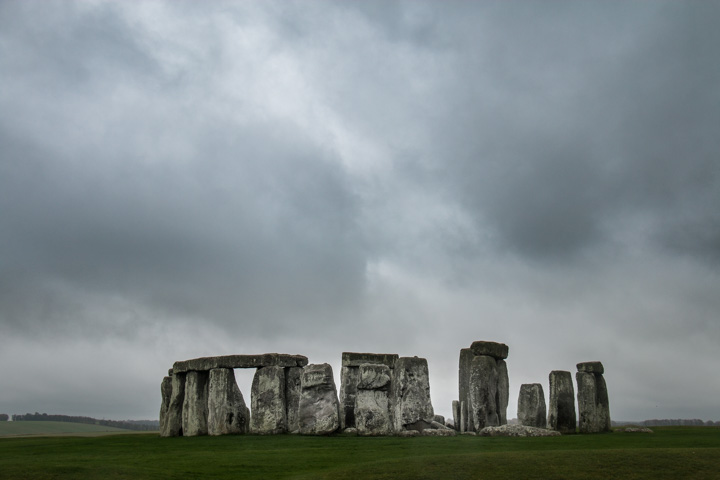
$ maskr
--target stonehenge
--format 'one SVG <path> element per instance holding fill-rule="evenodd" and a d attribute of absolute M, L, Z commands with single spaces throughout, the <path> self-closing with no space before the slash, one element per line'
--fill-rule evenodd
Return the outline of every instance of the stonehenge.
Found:
<path fill-rule="evenodd" d="M 609 400 L 603 365 L 599 361 L 577 363 L 577 398 L 570 371 L 554 370 L 549 375 L 549 404 L 547 411 L 542 384 L 521 384 L 517 404 L 518 425 L 508 425 L 507 412 L 510 385 L 506 360 L 509 350 L 506 344 L 476 340 L 469 347 L 460 349 L 458 377 L 458 399 L 452 402 L 452 419 L 436 415 L 431 401 L 428 363 L 425 358 L 373 353 L 343 352 L 341 357 L 340 388 L 338 392 L 331 364 L 309 364 L 306 356 L 272 353 L 257 355 L 232 355 L 198 358 L 175 362 L 161 382 L 160 435 L 164 437 L 241 434 L 270 435 L 284 434 L 329 435 L 342 432 L 363 436 L 411 436 L 494 435 L 526 436 L 605 432 L 610 430 Z M 255 369 L 251 388 L 249 409 L 233 373 L 235 368 Z"/>

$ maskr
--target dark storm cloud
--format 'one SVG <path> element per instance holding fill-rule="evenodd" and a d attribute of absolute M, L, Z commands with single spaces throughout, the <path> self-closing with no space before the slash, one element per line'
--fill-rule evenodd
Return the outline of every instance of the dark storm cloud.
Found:
<path fill-rule="evenodd" d="M 511 393 L 523 382 L 543 381 L 551 369 L 572 369 L 577 361 L 603 359 L 619 417 L 641 415 L 651 400 L 671 415 L 711 415 L 717 384 L 699 384 L 685 374 L 686 358 L 694 358 L 707 378 L 716 367 L 718 292 L 716 277 L 720 232 L 717 124 L 719 119 L 717 3 L 637 2 L 261 2 L 97 2 L 4 2 L 0 4 L 0 329 L 13 348 L 0 351 L 0 364 L 22 358 L 22 368 L 2 375 L 15 388 L 0 399 L 20 413 L 31 398 L 51 398 L 30 411 L 77 406 L 77 414 L 156 412 L 158 379 L 173 360 L 211 354 L 280 351 L 307 354 L 313 362 L 338 362 L 342 350 L 387 351 L 428 357 L 435 410 L 446 414 L 456 394 L 457 351 L 478 338 L 511 344 Z M 125 380 L 144 392 L 130 398 L 114 386 L 89 394 L 118 363 L 126 365 Z M 64 388 L 60 371 L 73 372 L 72 389 Z M 679 383 L 675 393 L 662 390 L 667 377 Z M 656 373 L 658 358 L 672 363 Z M 77 403 L 78 391 L 94 401 Z"/>

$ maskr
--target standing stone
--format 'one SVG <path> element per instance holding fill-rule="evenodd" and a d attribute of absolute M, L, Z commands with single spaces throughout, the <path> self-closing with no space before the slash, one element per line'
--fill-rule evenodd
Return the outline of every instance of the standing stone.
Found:
<path fill-rule="evenodd" d="M 161 431 L 161 436 L 166 437 L 174 437 L 183 435 L 183 424 L 182 420 L 183 412 L 183 405 L 185 394 L 185 387 L 186 373 L 172 374 L 171 381 L 171 394 L 164 427 Z"/>
<path fill-rule="evenodd" d="M 286 368 L 286 392 L 287 414 L 287 428 L 289 433 L 298 433 L 299 429 L 299 421 L 298 412 L 301 393 L 301 384 L 303 368 L 299 367 Z"/>
<path fill-rule="evenodd" d="M 209 375 L 208 398 L 208 423 L 207 427 L 209 435 L 242 434 L 249 432 L 250 415 L 241 392 L 236 382 L 233 369 L 225 368 L 210 369 Z"/>
<path fill-rule="evenodd" d="M 452 403 L 452 413 L 453 417 L 454 429 L 458 431 L 460 430 L 459 425 L 460 427 L 460 408 L 459 401 L 457 400 L 453 400 Z"/>
<path fill-rule="evenodd" d="M 256 369 L 251 388 L 251 413 L 250 432 L 257 434 L 278 434 L 287 432 L 287 412 L 285 390 L 285 369 L 280 366 L 269 366 Z"/>
<path fill-rule="evenodd" d="M 550 402 L 548 416 L 548 429 L 559 431 L 561 434 L 575 433 L 576 429 L 575 395 L 572 377 L 570 371 L 556 371 L 551 372 L 549 376 L 550 395 Z"/>
<path fill-rule="evenodd" d="M 600 362 L 589 362 L 582 364 L 578 364 L 578 371 L 576 377 L 578 388 L 577 398 L 578 402 L 579 424 L 579 429 L 580 433 L 596 433 L 610 431 L 611 422 L 610 424 L 609 404 L 606 384 L 602 374 L 604 370 Z"/>
<path fill-rule="evenodd" d="M 538 383 L 532 384 L 522 384 L 520 390 L 518 404 L 517 417 L 521 425 L 540 428 L 545 428 L 547 424 L 546 415 L 546 407 L 542 385 Z"/>
<path fill-rule="evenodd" d="M 159 429 L 162 434 L 166 429 L 166 425 L 168 418 L 168 412 L 170 404 L 172 393 L 172 380 L 171 376 L 165 376 L 162 381 L 161 386 L 161 407 L 159 419 Z"/>
<path fill-rule="evenodd" d="M 190 371 L 186 373 L 185 390 L 185 395 L 182 412 L 182 428 L 184 436 L 194 436 L 207 435 L 208 431 L 207 421 L 208 413 L 208 383 L 209 373 L 206 371 Z"/>
<path fill-rule="evenodd" d="M 498 377 L 497 390 L 497 408 L 499 425 L 503 425 L 507 424 L 507 409 L 509 401 L 509 379 L 507 365 L 504 359 L 497 359 L 497 366 Z M 505 354 L 507 357 L 507 349 Z"/>
<path fill-rule="evenodd" d="M 340 395 L 341 411 L 341 429 L 355 428 L 355 397 L 357 393 L 357 384 L 359 380 L 359 367 L 364 364 L 379 364 L 389 366 L 391 373 L 391 377 L 396 362 L 398 358 L 398 354 L 355 353 L 357 352 L 342 352 L 342 358 L 341 381 Z"/>
<path fill-rule="evenodd" d="M 392 413 L 395 431 L 400 432 L 404 430 L 416 430 L 421 431 L 430 427 L 434 419 L 434 413 L 430 397 L 429 374 L 427 360 L 423 358 L 413 357 L 400 357 L 395 365 L 394 375 L 391 387 Z"/>
<path fill-rule="evenodd" d="M 340 393 L 341 411 L 341 426 L 343 429 L 348 428 L 355 428 L 356 424 L 355 413 L 355 407 L 357 391 L 357 384 L 359 380 L 359 371 L 357 367 L 342 366 L 341 371 L 341 389 Z"/>
<path fill-rule="evenodd" d="M 393 433 L 393 424 L 390 412 L 389 390 L 391 382 L 391 372 L 389 366 L 378 364 L 364 364 L 359 367 L 359 380 L 357 386 L 356 400 L 354 409 L 356 426 L 358 434 L 362 436 L 370 436 L 389 435 Z"/>
<path fill-rule="evenodd" d="M 498 380 L 497 363 L 494 357 L 484 355 L 473 357 L 471 364 L 470 371 L 470 385 L 469 389 L 470 399 L 469 413 L 470 417 L 469 422 L 471 423 L 473 431 L 479 431 L 488 426 L 499 426 L 499 418 L 497 410 L 497 384 Z"/>
<path fill-rule="evenodd" d="M 333 377 L 332 368 L 329 364 L 311 364 L 303 368 L 298 414 L 299 418 L 299 433 L 305 435 L 326 435 L 335 432 L 340 426 L 340 406 L 337 396 L 337 391 Z"/>
<path fill-rule="evenodd" d="M 474 354 L 470 348 L 460 349 L 459 366 L 459 388 L 460 422 L 458 430 L 461 432 L 470 431 L 473 429 L 469 427 L 468 419 L 469 420 L 468 410 L 469 404 L 470 367 Z"/>

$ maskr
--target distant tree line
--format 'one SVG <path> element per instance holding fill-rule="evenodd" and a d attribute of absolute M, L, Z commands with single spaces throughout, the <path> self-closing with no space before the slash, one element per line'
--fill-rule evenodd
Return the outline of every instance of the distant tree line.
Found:
<path fill-rule="evenodd" d="M 159 429 L 159 421 L 155 420 L 128 420 L 122 421 L 98 419 L 81 416 L 53 415 L 35 412 L 34 414 L 28 413 L 21 415 L 12 415 L 12 421 L 50 421 L 89 424 L 141 431 L 153 431 Z M 7 414 L 5 416 L 7 421 Z"/>
<path fill-rule="evenodd" d="M 698 419 L 652 419 L 641 422 L 641 425 L 646 426 L 720 426 L 720 421 L 705 421 Z"/>
<path fill-rule="evenodd" d="M 8 421 L 9 417 L 7 414 L 0 414 L 0 421 Z"/>

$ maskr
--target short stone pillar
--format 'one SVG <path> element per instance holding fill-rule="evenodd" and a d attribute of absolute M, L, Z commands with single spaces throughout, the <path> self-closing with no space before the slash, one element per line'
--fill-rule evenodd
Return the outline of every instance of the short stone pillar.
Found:
<path fill-rule="evenodd" d="M 569 371 L 562 371 L 556 370 L 549 373 L 549 382 L 550 390 L 549 395 L 548 428 L 564 434 L 576 433 L 576 422 L 575 397 L 572 375 Z"/>
<path fill-rule="evenodd" d="M 518 403 L 517 417 L 521 425 L 540 428 L 546 428 L 547 423 L 546 416 L 546 406 L 543 389 L 540 383 L 532 384 L 521 384 Z"/>
<path fill-rule="evenodd" d="M 267 366 L 256 369 L 251 388 L 251 412 L 250 433 L 265 435 L 287 433 L 287 411 L 285 391 L 286 386 L 285 377 L 285 369 L 280 366 Z"/>
<path fill-rule="evenodd" d="M 299 433 L 303 435 L 325 435 L 330 434 L 338 430 L 340 426 L 340 406 L 335 383 L 333 378 L 332 367 L 328 364 L 311 364 L 303 368 L 298 413 Z"/>
<path fill-rule="evenodd" d="M 507 423 L 507 407 L 509 400 L 509 382 L 507 366 L 505 361 L 509 350 L 506 344 L 483 341 L 476 341 L 467 349 L 461 349 L 459 363 L 459 390 L 458 411 L 459 423 L 457 429 L 461 432 L 476 432 L 488 426 L 502 425 Z"/>
<path fill-rule="evenodd" d="M 578 363 L 576 377 L 578 386 L 577 399 L 578 399 L 579 429 L 580 433 L 597 433 L 610 431 L 611 425 L 607 387 L 603 376 L 604 368 L 600 361 Z"/>
<path fill-rule="evenodd" d="M 422 431 L 431 428 L 434 421 L 434 412 L 431 402 L 430 393 L 428 364 L 426 358 L 412 357 L 401 357 L 396 361 L 391 387 L 391 408 L 395 432 L 400 433 L 406 430 Z"/>
<path fill-rule="evenodd" d="M 357 384 L 354 413 L 356 426 L 358 434 L 362 436 L 370 436 L 391 435 L 393 431 L 393 424 L 391 416 L 389 392 L 391 384 L 391 370 L 387 365 L 379 364 L 362 364 L 359 368 L 359 380 Z"/>

